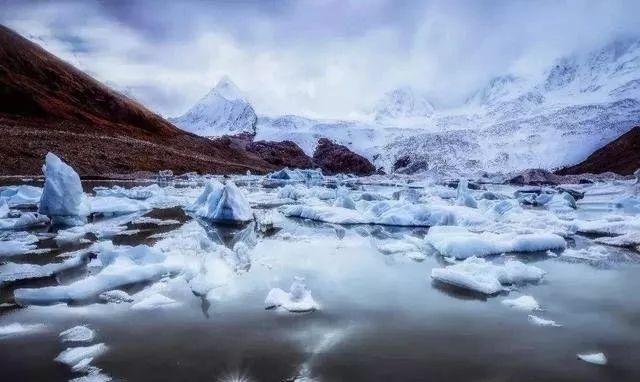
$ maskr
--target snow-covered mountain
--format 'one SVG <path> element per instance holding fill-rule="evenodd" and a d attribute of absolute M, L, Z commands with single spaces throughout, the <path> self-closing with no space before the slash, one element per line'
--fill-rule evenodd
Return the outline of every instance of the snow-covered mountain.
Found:
<path fill-rule="evenodd" d="M 327 137 L 363 155 L 389 171 L 397 159 L 405 157 L 422 165 L 411 168 L 451 175 L 483 171 L 511 171 L 534 167 L 553 168 L 578 163 L 594 151 L 640 123 L 640 40 L 618 40 L 592 52 L 561 57 L 550 63 L 546 71 L 530 78 L 524 78 L 508 73 L 490 80 L 486 85 L 472 93 L 466 102 L 456 107 L 435 110 L 426 97 L 409 87 L 391 90 L 376 104 L 369 119 L 360 121 L 318 120 L 292 115 L 257 118 L 256 139 L 273 140 L 293 140 L 310 156 L 319 137 Z"/>
<path fill-rule="evenodd" d="M 223 77 L 213 89 L 182 116 L 169 120 L 175 124 L 185 130 L 204 136 L 218 136 L 228 134 L 238 134 L 244 132 L 254 134 L 257 120 L 257 116 L 253 108 L 235 84 L 227 77 Z"/>
<path fill-rule="evenodd" d="M 380 122 L 384 121 L 418 117 L 419 118 L 430 117 L 434 112 L 434 108 L 425 96 L 421 95 L 415 90 L 410 87 L 402 87 L 386 93 L 376 106 L 375 111 L 375 120 Z"/>

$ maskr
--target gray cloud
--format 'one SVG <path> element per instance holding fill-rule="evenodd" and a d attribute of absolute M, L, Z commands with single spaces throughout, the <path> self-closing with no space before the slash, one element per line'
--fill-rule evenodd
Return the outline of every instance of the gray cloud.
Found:
<path fill-rule="evenodd" d="M 479 1 L 325 0 L 293 1 L 26 1 L 0 0 L 0 21 L 39 42 L 48 49 L 102 80 L 134 94 L 145 104 L 165 115 L 180 114 L 209 90 L 222 75 L 228 75 L 245 91 L 260 113 L 272 114 L 289 113 L 329 117 L 350 117 L 372 104 L 385 91 L 398 86 L 411 85 L 426 93 L 438 104 L 455 104 L 493 76 L 510 72 L 526 75 L 537 74 L 559 55 L 591 49 L 617 37 L 639 34 L 635 19 L 640 10 L 640 1 L 561 1 Z"/>

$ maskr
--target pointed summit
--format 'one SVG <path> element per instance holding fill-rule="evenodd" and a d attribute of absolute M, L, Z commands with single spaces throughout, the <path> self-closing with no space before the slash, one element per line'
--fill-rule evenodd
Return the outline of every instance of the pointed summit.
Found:
<path fill-rule="evenodd" d="M 199 135 L 207 137 L 225 135 L 233 135 L 243 133 L 255 134 L 255 127 L 257 120 L 257 116 L 251 105 L 237 86 L 227 76 L 223 76 L 212 90 L 183 115 L 171 120 L 181 128 Z"/>

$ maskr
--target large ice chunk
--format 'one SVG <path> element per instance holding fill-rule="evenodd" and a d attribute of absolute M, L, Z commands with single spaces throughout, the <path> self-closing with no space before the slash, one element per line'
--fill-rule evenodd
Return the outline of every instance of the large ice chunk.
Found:
<path fill-rule="evenodd" d="M 75 225 L 84 224 L 90 211 L 89 203 L 83 191 L 79 175 L 69 166 L 52 153 L 48 153 L 43 171 L 45 175 L 45 182 L 43 192 L 40 201 L 39 212 L 49 216 L 56 222 L 71 225 Z"/>
<path fill-rule="evenodd" d="M 176 301 L 159 293 L 156 293 L 145 297 L 131 306 L 131 310 L 150 310 L 160 308 L 176 307 L 181 304 Z"/>
<path fill-rule="evenodd" d="M 320 307 L 313 298 L 309 290 L 304 283 L 304 279 L 297 276 L 290 288 L 288 293 L 280 288 L 272 288 L 265 299 L 265 308 L 269 309 L 274 308 L 281 308 L 291 312 L 307 312 L 316 310 Z"/>
<path fill-rule="evenodd" d="M 566 245 L 565 240 L 560 236 L 550 233 L 510 234 L 496 234 L 487 232 L 481 233 L 473 233 L 462 227 L 432 227 L 425 238 L 428 243 L 444 256 L 450 256 L 461 259 L 473 256 L 479 257 L 510 252 L 532 252 L 559 249 L 564 249 Z"/>
<path fill-rule="evenodd" d="M 459 205 L 468 207 L 473 208 L 477 208 L 477 201 L 473 197 L 469 191 L 468 186 L 468 181 L 465 179 L 460 179 L 458 183 L 456 199 L 456 204 Z"/>
<path fill-rule="evenodd" d="M 197 199 L 187 210 L 192 211 L 197 215 L 211 221 L 222 222 L 241 222 L 248 221 L 253 219 L 253 213 L 248 202 L 242 193 L 233 182 L 229 182 L 223 186 L 220 182 L 214 180 L 207 183 L 203 192 Z"/>
<path fill-rule="evenodd" d="M 471 257 L 463 261 L 444 268 L 436 268 L 432 270 L 431 277 L 438 281 L 458 287 L 471 290 L 490 295 L 497 293 L 503 290 L 503 285 L 518 283 L 540 281 L 546 272 L 534 266 L 529 266 L 514 260 L 508 260 L 502 265 L 496 265 L 481 258 Z"/>

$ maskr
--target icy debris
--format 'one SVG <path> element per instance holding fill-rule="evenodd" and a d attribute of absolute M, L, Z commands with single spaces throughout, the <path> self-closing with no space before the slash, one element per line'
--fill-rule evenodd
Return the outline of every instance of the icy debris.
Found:
<path fill-rule="evenodd" d="M 608 361 L 604 353 L 600 352 L 598 353 L 589 353 L 577 354 L 577 357 L 581 360 L 586 362 L 589 363 L 597 365 L 606 365 Z"/>
<path fill-rule="evenodd" d="M 64 163 L 54 154 L 48 152 L 43 170 L 45 177 L 45 183 L 39 207 L 39 212 L 52 218 L 54 222 L 69 225 L 78 225 L 86 223 L 86 218 L 89 214 L 91 208 L 83 191 L 80 179 L 77 173 L 68 165 Z"/>
<path fill-rule="evenodd" d="M 111 249 L 105 243 L 103 248 L 98 255 L 98 259 L 104 267 L 96 274 L 69 284 L 39 288 L 24 288 L 15 290 L 14 295 L 17 302 L 22 305 L 39 304 L 45 304 L 57 302 L 81 301 L 93 298 L 104 292 L 135 283 L 156 279 L 166 274 L 175 272 L 179 270 L 176 264 L 164 263 L 165 256 L 157 250 L 144 245 L 133 247 L 124 246 Z"/>
<path fill-rule="evenodd" d="M 523 311 L 531 311 L 540 310 L 540 307 L 537 301 L 531 296 L 522 296 L 512 299 L 503 299 L 502 304 L 511 308 Z"/>
<path fill-rule="evenodd" d="M 79 364 L 86 367 L 95 358 L 105 353 L 109 348 L 103 343 L 93 345 L 84 347 L 78 347 L 68 348 L 61 352 L 54 360 L 58 362 L 63 363 L 73 368 Z M 80 367 L 76 370 L 82 369 Z M 88 362 L 85 360 L 90 359 Z"/>
<path fill-rule="evenodd" d="M 465 179 L 460 179 L 458 183 L 456 199 L 456 204 L 462 206 L 473 208 L 477 208 L 477 203 L 469 191 L 468 186 L 468 181 Z"/>
<path fill-rule="evenodd" d="M 284 199 L 290 199 L 294 201 L 307 197 L 307 189 L 302 187 L 296 187 L 290 184 L 288 184 L 283 187 L 279 188 L 277 194 L 279 198 Z"/>
<path fill-rule="evenodd" d="M 62 342 L 84 342 L 93 341 L 96 332 L 86 326 L 79 325 L 63 331 L 59 334 Z"/>
<path fill-rule="evenodd" d="M 164 196 L 166 191 L 157 184 L 152 184 L 148 186 L 139 186 L 127 189 L 117 185 L 111 188 L 101 187 L 95 187 L 94 190 L 96 196 L 105 197 L 113 197 L 126 198 L 140 200 L 145 200 L 153 197 Z"/>
<path fill-rule="evenodd" d="M 397 240 L 392 239 L 379 241 L 375 243 L 376 247 L 381 253 L 386 255 L 395 254 L 401 254 L 413 260 L 420 261 L 426 259 L 426 249 L 422 240 L 411 236 L 405 236 L 404 238 Z"/>
<path fill-rule="evenodd" d="M 304 279 L 300 277 L 296 277 L 290 288 L 288 293 L 280 288 L 273 288 L 268 294 L 265 300 L 265 308 L 269 309 L 276 308 L 281 308 L 290 312 L 307 312 L 316 310 L 320 307 L 313 298 L 309 290 L 304 283 Z"/>
<path fill-rule="evenodd" d="M 626 195 L 614 201 L 613 205 L 617 208 L 622 209 L 625 213 L 635 214 L 640 213 L 640 197 L 635 195 Z"/>
<path fill-rule="evenodd" d="M 349 193 L 346 189 L 342 188 L 337 191 L 337 196 L 333 204 L 334 207 L 339 207 L 354 210 L 356 209 L 356 205 L 354 201 L 349 194 Z"/>
<path fill-rule="evenodd" d="M 140 211 L 147 211 L 151 209 L 151 207 L 148 203 L 141 201 L 124 197 L 104 196 L 97 196 L 95 197 L 90 197 L 91 212 L 97 214 L 105 216 L 122 215 L 134 213 Z"/>
<path fill-rule="evenodd" d="M 597 243 L 609 245 L 613 246 L 626 247 L 632 247 L 640 245 L 640 232 L 630 232 L 625 234 L 617 236 L 611 237 L 601 237 L 594 240 Z"/>
<path fill-rule="evenodd" d="M 404 226 L 414 226 L 421 227 L 439 225 L 471 225 L 480 224 L 486 221 L 485 217 L 475 209 L 460 206 L 430 205 L 417 204 L 404 201 L 389 201 L 370 202 L 360 201 L 356 210 L 341 207 L 336 207 L 324 205 L 300 205 L 284 206 L 280 209 L 284 215 L 297 217 L 337 224 L 374 224 Z"/>
<path fill-rule="evenodd" d="M 120 290 L 111 290 L 99 294 L 99 299 L 107 303 L 117 303 L 115 304 L 131 302 L 135 300 L 127 292 Z"/>
<path fill-rule="evenodd" d="M 224 185 L 219 182 L 214 180 L 207 183 L 203 192 L 191 206 L 187 210 L 192 211 L 197 215 L 206 219 L 219 222 L 248 221 L 253 219 L 253 213 L 247 200 L 234 183 L 231 181 Z"/>
<path fill-rule="evenodd" d="M 61 262 L 55 263 L 50 263 L 42 265 L 22 263 L 12 263 L 10 262 L 0 266 L 0 285 L 4 282 L 9 282 L 19 280 L 48 277 L 65 270 L 80 266 L 84 261 L 85 256 L 78 255 L 67 259 Z"/>
<path fill-rule="evenodd" d="M 560 327 L 563 325 L 559 324 L 552 320 L 544 319 L 540 317 L 533 315 L 528 315 L 528 318 L 531 323 L 537 326 L 543 326 Z"/>
<path fill-rule="evenodd" d="M 113 381 L 111 377 L 107 375 L 102 373 L 102 371 L 98 368 L 89 366 L 86 370 L 87 374 L 83 376 L 69 380 L 69 382 L 108 382 Z"/>
<path fill-rule="evenodd" d="M 285 180 L 294 181 L 304 181 L 308 178 L 299 170 L 291 170 L 288 168 L 284 168 L 284 169 L 271 173 L 266 176 L 269 179 Z"/>
<path fill-rule="evenodd" d="M 0 326 L 0 339 L 18 335 L 29 334 L 37 332 L 44 330 L 45 326 L 44 324 L 28 324 L 12 323 L 4 326 Z"/>
<path fill-rule="evenodd" d="M 133 310 L 148 310 L 160 308 L 176 307 L 180 305 L 177 301 L 158 293 L 145 297 L 137 302 L 130 307 Z"/>
<path fill-rule="evenodd" d="M 38 213 L 32 212 L 23 212 L 19 217 L 15 218 L 8 218 L 0 219 L 0 230 L 12 230 L 25 229 L 43 225 L 48 224 L 51 220 L 46 216 Z"/>
<path fill-rule="evenodd" d="M 4 219 L 8 217 L 9 213 L 9 208 L 8 204 L 4 199 L 0 199 L 0 219 Z"/>
<path fill-rule="evenodd" d="M 144 216 L 136 219 L 131 222 L 134 224 L 154 224 L 160 226 L 181 224 L 181 222 L 177 220 L 169 219 L 166 220 L 149 217 Z"/>
<path fill-rule="evenodd" d="M 42 194 L 43 188 L 26 185 L 21 185 L 19 186 L 6 186 L 0 187 L 0 200 L 6 202 L 10 207 L 34 205 L 39 202 Z"/>
<path fill-rule="evenodd" d="M 579 260 L 594 261 L 598 262 L 599 261 L 607 260 L 609 256 L 610 252 L 606 247 L 602 246 L 591 246 L 587 248 L 577 249 L 570 248 L 562 252 L 561 257 Z"/>
<path fill-rule="evenodd" d="M 510 252 L 528 252 L 545 251 L 551 249 L 564 249 L 566 245 L 565 240 L 558 235 L 547 233 L 515 234 L 511 233 L 505 234 L 496 234 L 487 232 L 479 233 L 473 233 L 462 227 L 432 227 L 425 238 L 426 242 L 432 246 L 443 256 L 452 256 L 459 259 L 463 259 L 473 256 L 479 257 Z"/>
<path fill-rule="evenodd" d="M 4 236 L 0 243 L 0 256 L 13 256 L 36 252 L 37 248 L 35 244 L 39 241 L 39 238 L 35 235 L 24 232 L 13 232 L 8 235 Z"/>
<path fill-rule="evenodd" d="M 529 266 L 514 260 L 508 260 L 502 265 L 493 264 L 481 258 L 474 257 L 470 257 L 463 261 L 443 268 L 434 268 L 431 273 L 431 277 L 436 280 L 444 283 L 490 295 L 497 293 L 503 290 L 503 285 L 528 282 L 536 282 L 542 279 L 545 273 L 543 270 L 534 266 Z"/>
<path fill-rule="evenodd" d="M 99 239 L 106 239 L 117 235 L 127 230 L 127 224 L 140 216 L 140 213 L 133 213 L 135 214 L 124 215 L 116 217 L 104 219 L 97 222 L 69 228 L 63 230 L 59 230 L 55 239 L 58 246 L 78 242 L 88 233 L 92 233 Z"/>

